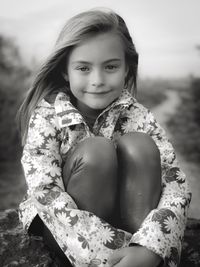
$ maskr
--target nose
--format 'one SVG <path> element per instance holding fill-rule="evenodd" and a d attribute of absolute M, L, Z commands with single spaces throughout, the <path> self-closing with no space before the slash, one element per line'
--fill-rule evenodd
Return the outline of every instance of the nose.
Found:
<path fill-rule="evenodd" d="M 91 85 L 96 87 L 100 87 L 100 86 L 104 85 L 104 79 L 102 71 L 98 69 L 94 70 L 93 70 L 91 74 Z"/>

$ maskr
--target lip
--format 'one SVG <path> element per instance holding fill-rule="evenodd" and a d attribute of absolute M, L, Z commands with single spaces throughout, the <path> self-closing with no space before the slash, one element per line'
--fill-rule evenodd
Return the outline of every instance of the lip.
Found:
<path fill-rule="evenodd" d="M 85 91 L 85 93 L 89 94 L 98 95 L 104 95 L 109 93 L 110 91 L 94 92 Z"/>

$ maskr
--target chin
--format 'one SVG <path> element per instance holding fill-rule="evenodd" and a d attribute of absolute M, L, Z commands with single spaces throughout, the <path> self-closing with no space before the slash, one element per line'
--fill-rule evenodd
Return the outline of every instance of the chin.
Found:
<path fill-rule="evenodd" d="M 91 107 L 94 109 L 104 109 L 108 107 L 116 98 L 111 98 L 113 99 L 109 98 L 106 98 L 108 99 L 103 99 L 106 101 L 95 101 L 91 102 Z"/>

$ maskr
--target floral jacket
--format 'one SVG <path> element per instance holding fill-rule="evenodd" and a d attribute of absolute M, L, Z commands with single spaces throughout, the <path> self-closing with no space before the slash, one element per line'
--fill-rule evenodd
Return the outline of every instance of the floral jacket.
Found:
<path fill-rule="evenodd" d="M 26 180 L 28 186 L 27 195 L 20 205 L 20 218 L 27 231 L 37 213 L 52 233 L 61 248 L 74 266 L 78 267 L 89 266 L 108 266 L 107 259 L 114 250 L 127 246 L 131 243 L 136 243 L 146 247 L 159 255 L 163 258 L 165 266 L 175 267 L 179 264 L 182 243 L 187 217 L 187 212 L 191 198 L 191 194 L 188 189 L 185 175 L 179 168 L 172 145 L 165 136 L 165 132 L 156 121 L 151 112 L 135 100 L 127 91 L 123 90 L 121 96 L 104 110 L 97 118 L 91 131 L 82 116 L 71 103 L 68 95 L 62 92 L 58 93 L 53 104 L 43 100 L 39 103 L 30 120 L 27 140 L 23 150 L 22 163 Z M 162 193 L 158 207 L 150 212 L 137 232 L 133 234 L 115 228 L 92 213 L 78 209 L 76 204 L 70 196 L 64 189 L 62 178 L 62 164 L 65 160 L 68 151 L 85 138 L 92 136 L 103 136 L 114 141 L 120 136 L 129 132 L 144 132 L 151 136 L 160 150 L 162 170 Z"/>

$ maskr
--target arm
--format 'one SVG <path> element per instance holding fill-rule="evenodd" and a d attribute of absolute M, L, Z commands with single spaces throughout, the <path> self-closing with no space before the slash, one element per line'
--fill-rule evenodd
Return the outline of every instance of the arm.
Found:
<path fill-rule="evenodd" d="M 120 230 L 116 229 L 100 219 L 93 214 L 83 210 L 79 210 L 73 200 L 67 192 L 65 192 L 62 180 L 62 159 L 60 153 L 61 144 L 63 139 L 66 143 L 66 128 L 60 129 L 55 112 L 54 107 L 46 102 L 43 102 L 34 112 L 30 121 L 27 141 L 23 153 L 22 162 L 24 169 L 28 187 L 28 194 L 30 200 L 40 217 L 51 231 L 59 245 L 71 261 L 77 266 L 89 265 L 91 261 L 105 261 L 115 248 L 123 247 L 130 240 L 131 235 L 127 233 L 127 235 Z M 115 244 L 113 239 L 116 236 L 118 243 Z"/>
<path fill-rule="evenodd" d="M 180 169 L 172 146 L 166 137 L 164 131 L 156 121 L 151 112 L 147 111 L 146 113 L 144 125 L 144 131 L 151 136 L 159 148 L 161 157 L 162 177 L 162 194 L 157 209 L 152 210 L 146 218 L 139 229 L 132 237 L 131 242 L 143 246 L 159 255 L 167 263 L 175 264 L 172 266 L 177 266 L 180 259 L 181 248 L 187 217 L 187 212 L 191 198 L 191 194 L 189 191 L 185 175 Z"/>
<path fill-rule="evenodd" d="M 57 130 L 53 107 L 49 106 L 41 106 L 37 107 L 32 116 L 31 115 L 26 143 L 23 150 L 22 163 L 28 187 L 28 194 L 36 205 L 44 205 L 46 209 L 51 209 L 52 203 L 60 200 L 65 201 L 65 206 L 63 202 L 64 208 L 77 208 L 76 205 L 72 199 L 64 190 L 62 179 L 62 172 L 61 168 L 62 160 L 59 153 L 60 145 L 60 138 L 61 132 L 58 128 Z"/>

